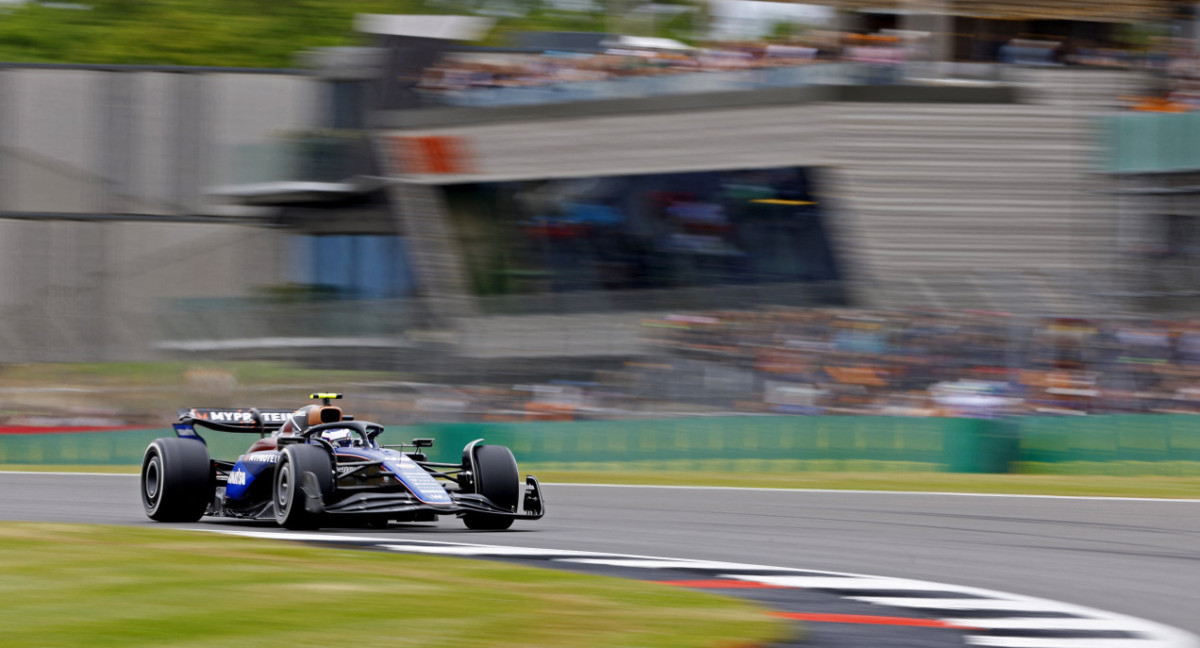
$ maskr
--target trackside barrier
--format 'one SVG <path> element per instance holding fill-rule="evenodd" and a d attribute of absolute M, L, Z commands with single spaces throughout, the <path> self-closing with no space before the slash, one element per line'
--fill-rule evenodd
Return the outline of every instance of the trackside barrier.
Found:
<path fill-rule="evenodd" d="M 394 444 L 416 437 L 436 438 L 434 458 L 457 461 L 460 448 L 477 438 L 510 447 L 522 463 L 580 464 L 601 461 L 615 465 L 650 462 L 702 462 L 716 466 L 729 462 L 764 461 L 781 469 L 951 471 L 965 472 L 1004 471 L 1015 456 L 1016 437 L 1009 422 L 963 419 L 868 417 L 726 417 L 631 421 L 431 424 L 391 428 L 383 440 Z M 157 437 L 174 435 L 169 429 L 69 433 L 0 434 L 0 464 L 137 465 L 150 441 Z M 234 458 L 247 448 L 253 436 L 210 433 L 204 434 L 213 457 Z"/>
<path fill-rule="evenodd" d="M 520 462 L 564 468 L 723 469 L 788 472 L 809 470 L 882 472 L 923 471 L 978 473 L 1024 472 L 1090 474 L 1200 475 L 1200 415 L 1118 415 L 1086 417 L 1030 417 L 1002 420 L 852 416 L 806 417 L 726 417 L 615 421 L 429 424 L 391 427 L 382 439 L 393 444 L 419 436 L 436 439 L 432 458 L 455 462 L 462 447 L 476 438 L 511 447 Z M 170 429 L 115 430 L 65 433 L 8 433 L 0 427 L 0 464 L 67 465 L 138 465 L 150 440 L 173 435 Z M 254 440 L 252 435 L 206 434 L 213 457 L 234 459 Z"/>
<path fill-rule="evenodd" d="M 977 472 L 998 466 L 978 455 L 980 449 L 991 451 L 1001 437 L 1016 445 L 1007 422 L 959 419 L 836 416 L 832 417 L 722 417 L 657 420 L 464 424 L 428 424 L 415 427 L 421 435 L 435 438 L 443 453 L 477 438 L 511 447 L 521 462 L 565 464 L 608 462 L 612 464 L 698 462 L 719 466 L 721 462 L 770 461 L 784 470 L 808 467 L 830 470 L 888 469 Z M 1009 451 L 1003 469 L 1015 455 Z"/>
<path fill-rule="evenodd" d="M 171 428 L 45 433 L 7 433 L 0 427 L 0 464 L 41 465 L 139 465 L 147 447 L 155 438 L 176 436 Z M 244 451 L 256 437 L 252 435 L 211 433 L 205 436 L 212 456 L 219 458 L 235 458 Z"/>
<path fill-rule="evenodd" d="M 1183 415 L 1132 414 L 1086 417 L 1031 417 L 1020 419 L 1021 452 L 1014 472 L 1033 473 L 1188 476 L 1200 476 L 1200 415 Z"/>

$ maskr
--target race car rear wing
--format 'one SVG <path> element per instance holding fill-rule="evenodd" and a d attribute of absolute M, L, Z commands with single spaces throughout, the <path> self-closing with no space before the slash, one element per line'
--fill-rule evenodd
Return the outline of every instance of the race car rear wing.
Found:
<path fill-rule="evenodd" d="M 175 426 L 177 431 L 182 427 L 189 427 L 196 425 L 218 431 L 263 434 L 278 430 L 286 421 L 288 416 L 294 410 L 274 409 L 256 409 L 191 408 L 178 410 L 179 419 Z"/>

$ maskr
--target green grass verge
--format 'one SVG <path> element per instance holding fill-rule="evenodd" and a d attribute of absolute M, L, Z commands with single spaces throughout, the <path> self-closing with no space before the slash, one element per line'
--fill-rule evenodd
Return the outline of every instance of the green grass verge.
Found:
<path fill-rule="evenodd" d="M 764 488 L 956 492 L 1010 494 L 1175 498 L 1200 498 L 1200 477 L 1075 474 L 962 474 L 935 472 L 859 472 L 835 471 L 786 473 L 775 470 L 759 473 L 748 470 L 623 469 L 606 464 L 568 468 L 561 464 L 520 464 L 522 474 L 535 474 L 543 483 L 584 483 L 679 486 L 719 486 Z M 0 464 L 0 471 L 137 473 L 137 466 L 72 466 Z"/>
<path fill-rule="evenodd" d="M 480 561 L 320 548 L 288 543 L 171 530 L 25 523 L 0 524 L 0 620 L 5 645 L 79 647 L 334 646 L 430 646 L 434 645 L 556 647 L 686 647 L 751 646 L 784 638 L 790 628 L 748 602 L 664 585 Z"/>
<path fill-rule="evenodd" d="M 762 488 L 915 491 L 1053 495 L 1176 498 L 1200 498 L 1200 477 L 1120 476 L 1105 475 L 963 474 L 932 472 L 799 472 L 790 474 L 775 472 L 761 474 L 739 471 L 663 471 L 563 469 L 549 466 L 521 465 L 522 472 L 537 475 L 542 482 L 634 484 L 678 486 L 721 486 Z"/>

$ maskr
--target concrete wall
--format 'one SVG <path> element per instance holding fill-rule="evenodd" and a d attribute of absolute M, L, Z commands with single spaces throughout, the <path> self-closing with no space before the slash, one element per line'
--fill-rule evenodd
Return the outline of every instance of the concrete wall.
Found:
<path fill-rule="evenodd" d="M 860 104 L 831 114 L 830 129 L 838 141 L 829 151 L 829 164 L 843 224 L 840 241 L 846 258 L 854 263 L 861 291 L 872 305 L 901 306 L 919 304 L 936 308 L 973 308 L 1008 311 L 1032 306 L 1043 312 L 1065 312 L 1092 307 L 1079 299 L 1077 277 L 1106 274 L 1113 260 L 1116 213 L 1113 199 L 1100 193 L 1105 179 L 1091 172 L 1095 158 L 1090 119 L 1069 107 L 1017 105 L 970 106 L 924 105 L 891 106 Z"/>
<path fill-rule="evenodd" d="M 220 298 L 245 297 L 258 287 L 287 281 L 284 260 L 285 235 L 274 230 L 232 225 L 162 222 L 142 223 L 0 220 L 0 362 L 129 360 L 153 357 L 152 343 L 169 332 L 160 330 L 161 312 L 170 309 L 174 299 L 199 297 Z"/>
<path fill-rule="evenodd" d="M 0 68 L 0 211 L 130 212 L 148 214 L 203 213 L 212 207 L 204 192 L 211 185 L 227 181 L 234 147 L 283 132 L 317 126 L 323 89 L 319 82 L 305 76 L 275 73 L 255 73 L 80 69 Z"/>
<path fill-rule="evenodd" d="M 154 315 L 167 299 L 185 297 L 235 297 L 248 295 L 255 287 L 287 280 L 281 261 L 286 235 L 246 225 L 175 222 L 86 222 L 60 219 L 28 220 L 29 212 L 69 214 L 129 214 L 174 217 L 213 214 L 221 210 L 205 193 L 212 185 L 230 181 L 236 146 L 266 140 L 285 131 L 317 127 L 323 90 L 318 81 L 295 74 L 128 68 L 99 69 L 23 68 L 0 68 L 0 361 L 132 359 L 148 356 L 154 333 Z"/>

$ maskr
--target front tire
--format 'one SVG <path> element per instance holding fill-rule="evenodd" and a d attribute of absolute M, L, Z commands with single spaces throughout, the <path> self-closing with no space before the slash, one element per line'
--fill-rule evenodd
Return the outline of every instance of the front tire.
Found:
<path fill-rule="evenodd" d="M 195 522 L 203 516 L 214 493 L 212 464 L 206 446 L 200 441 L 169 437 L 154 440 L 147 449 L 142 462 L 140 490 L 144 510 L 151 519 L 162 522 Z"/>
<path fill-rule="evenodd" d="M 473 457 L 471 461 L 475 492 L 486 497 L 495 505 L 516 512 L 520 488 L 518 468 L 514 457 L 508 447 L 495 445 L 477 445 L 472 448 Z M 463 514 L 463 520 L 467 528 L 474 530 L 504 530 L 512 525 L 514 518 L 509 516 L 472 512 Z"/>
<path fill-rule="evenodd" d="M 311 445 L 290 445 L 281 452 L 275 472 L 273 495 L 276 522 L 287 529 L 313 529 L 318 528 L 322 505 L 332 491 L 333 479 L 333 465 L 330 455 L 322 448 Z"/>

